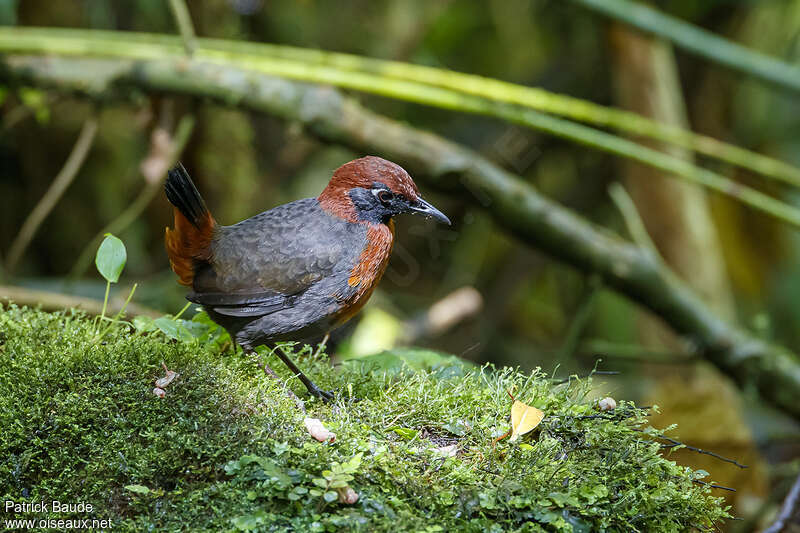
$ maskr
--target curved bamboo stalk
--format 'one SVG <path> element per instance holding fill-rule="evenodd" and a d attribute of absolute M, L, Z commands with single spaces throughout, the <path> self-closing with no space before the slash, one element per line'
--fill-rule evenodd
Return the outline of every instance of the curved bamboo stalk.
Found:
<path fill-rule="evenodd" d="M 352 55 L 278 45 L 211 39 L 196 39 L 195 58 L 258 69 L 263 72 L 306 81 L 320 82 L 417 102 L 412 93 L 390 91 L 391 82 L 411 82 L 450 90 L 460 94 L 476 96 L 494 103 L 513 104 L 630 134 L 673 144 L 794 186 L 800 186 L 800 168 L 779 160 L 674 126 L 665 125 L 635 113 L 599 105 L 588 101 L 485 77 L 401 62 L 381 60 Z M 157 34 L 42 28 L 12 28 L 0 28 L 0 51 L 40 52 L 97 56 L 107 55 L 143 59 L 156 59 L 171 55 L 183 55 L 182 41 L 175 37 Z M 315 77 L 313 71 L 324 68 L 339 74 Z M 485 114 L 494 115 L 489 109 Z"/>

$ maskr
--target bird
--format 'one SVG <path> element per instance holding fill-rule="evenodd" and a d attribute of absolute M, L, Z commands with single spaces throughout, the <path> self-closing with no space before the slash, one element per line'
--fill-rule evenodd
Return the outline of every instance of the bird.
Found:
<path fill-rule="evenodd" d="M 166 197 L 173 206 L 174 226 L 165 230 L 165 245 L 171 267 L 183 285 L 191 288 L 186 299 L 202 306 L 212 320 L 227 330 L 232 340 L 248 354 L 263 345 L 272 349 L 315 397 L 330 401 L 335 396 L 314 384 L 275 343 L 286 341 L 302 341 L 326 335 L 352 318 L 366 303 L 386 270 L 395 238 L 394 216 L 407 213 L 422 215 L 450 226 L 450 219 L 422 197 L 411 176 L 398 164 L 376 156 L 366 156 L 346 163 L 334 171 L 327 185 L 318 197 L 301 199 L 272 208 L 230 226 L 219 225 L 214 219 L 184 166 L 179 162 L 169 171 L 165 184 Z"/>

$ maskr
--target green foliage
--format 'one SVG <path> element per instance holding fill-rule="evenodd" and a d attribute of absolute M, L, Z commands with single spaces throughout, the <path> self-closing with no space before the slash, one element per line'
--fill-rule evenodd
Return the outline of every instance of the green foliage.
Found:
<path fill-rule="evenodd" d="M 101 275 L 110 283 L 117 283 L 120 275 L 125 265 L 127 258 L 126 250 L 123 243 L 120 239 L 109 233 L 107 233 L 97 251 L 95 261 L 96 266 Z"/>
<path fill-rule="evenodd" d="M 539 371 L 527 376 L 512 369 L 475 368 L 452 374 L 407 368 L 391 372 L 356 363 L 333 368 L 324 358 L 302 361 L 311 378 L 323 387 L 338 391 L 336 403 L 307 402 L 308 415 L 299 412 L 281 384 L 268 378 L 246 357 L 220 352 L 215 342 L 167 341 L 152 328 L 148 334 L 127 324 L 115 324 L 101 345 L 94 343 L 92 321 L 75 311 L 50 314 L 11 306 L 0 312 L 0 456 L 0 499 L 33 501 L 52 499 L 91 502 L 94 518 L 113 518 L 115 530 L 194 530 L 329 531 L 677 531 L 712 526 L 726 516 L 719 499 L 693 480 L 700 475 L 661 456 L 658 445 L 636 430 L 648 427 L 643 412 L 622 401 L 616 412 L 598 415 L 587 396 L 591 382 L 575 380 L 556 386 Z M 548 414 L 538 430 L 517 445 L 492 440 L 509 429 L 509 391 Z M 303 425 L 304 416 L 319 417 L 338 438 L 331 444 L 312 440 Z M 152 394 L 153 380 L 162 374 L 161 362 L 180 374 L 161 399 Z M 360 495 L 357 504 L 339 503 L 335 492 L 347 484 Z M 292 378 L 287 383 L 299 393 L 303 387 Z M 457 455 L 442 451 L 455 445 Z"/>
<path fill-rule="evenodd" d="M 108 303 L 111 283 L 117 283 L 126 263 L 127 257 L 126 249 L 122 241 L 110 233 L 106 233 L 104 238 L 96 253 L 95 263 L 99 272 L 106 280 L 105 296 L 101 313 L 97 320 L 111 322 L 106 328 L 96 333 L 95 341 L 101 340 L 110 330 L 113 324 L 120 321 L 125 309 L 135 293 L 137 285 L 134 284 L 123 306 L 114 317 L 110 319 L 105 316 Z"/>

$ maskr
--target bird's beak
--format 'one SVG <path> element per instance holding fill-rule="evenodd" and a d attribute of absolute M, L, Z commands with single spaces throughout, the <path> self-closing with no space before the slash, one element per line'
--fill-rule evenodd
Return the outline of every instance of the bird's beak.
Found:
<path fill-rule="evenodd" d="M 420 197 L 418 197 L 417 201 L 408 206 L 408 211 L 413 214 L 421 214 L 429 218 L 433 218 L 448 225 L 451 225 L 450 219 L 432 205 Z"/>

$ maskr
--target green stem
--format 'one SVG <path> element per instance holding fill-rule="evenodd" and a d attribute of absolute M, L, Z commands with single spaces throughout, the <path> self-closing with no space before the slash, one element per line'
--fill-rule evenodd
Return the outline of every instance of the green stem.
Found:
<path fill-rule="evenodd" d="M 709 170 L 697 167 L 688 161 L 665 154 L 620 137 L 576 123 L 509 104 L 488 101 L 483 98 L 462 94 L 442 88 L 313 66 L 271 59 L 239 57 L 237 62 L 242 68 L 276 76 L 320 83 L 339 85 L 443 108 L 496 117 L 609 153 L 630 159 L 663 171 L 668 175 L 707 187 L 796 227 L 800 227 L 800 210 L 756 190 L 728 179 Z M 195 62 L 181 58 L 167 60 L 156 60 L 126 65 L 118 60 L 114 62 L 112 79 L 121 75 L 133 76 L 141 85 L 142 79 L 158 85 L 161 90 L 202 93 L 224 99 L 234 95 L 218 86 L 199 87 L 184 74 L 190 69 L 202 72 L 220 68 L 219 74 L 237 74 L 252 84 L 257 81 L 244 71 L 237 71 L 219 57 L 213 62 Z M 149 54 L 148 46 L 128 50 L 130 55 Z M 85 82 L 80 80 L 70 86 L 85 89 Z M 32 75 L 28 65 L 20 74 L 24 77 Z M 149 66 L 154 72 L 149 78 L 144 72 Z M 53 68 L 46 65 L 47 75 L 53 75 Z M 0 50 L 4 33 L 0 29 Z"/>
<path fill-rule="evenodd" d="M 618 182 L 614 182 L 608 187 L 609 194 L 617 208 L 620 212 L 627 227 L 628 232 L 635 243 L 642 249 L 652 254 L 653 258 L 663 263 L 663 259 L 647 231 L 634 202 L 624 187 Z"/>
<path fill-rule="evenodd" d="M 101 320 L 105 317 L 105 313 L 107 308 L 108 301 L 111 282 L 107 281 L 102 309 L 99 317 L 95 317 L 95 323 L 98 319 Z"/>
<path fill-rule="evenodd" d="M 196 47 L 196 40 L 195 33 L 188 7 L 184 0 L 170 0 L 170 7 L 182 38 L 185 51 L 188 56 L 192 56 Z"/>
<path fill-rule="evenodd" d="M 138 284 L 134 283 L 134 284 L 126 300 L 123 305 L 114 317 L 113 319 L 109 319 L 111 323 L 100 334 L 96 339 L 97 342 L 104 337 L 110 330 L 115 324 L 119 322 L 119 318 L 124 315 L 123 314 L 134 294 Z"/>
<path fill-rule="evenodd" d="M 178 314 L 177 314 L 172 318 L 175 320 L 179 319 L 182 314 L 188 309 L 192 302 L 187 302 L 185 306 L 180 310 Z"/>

